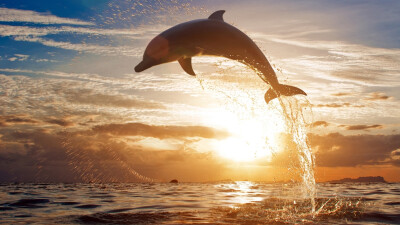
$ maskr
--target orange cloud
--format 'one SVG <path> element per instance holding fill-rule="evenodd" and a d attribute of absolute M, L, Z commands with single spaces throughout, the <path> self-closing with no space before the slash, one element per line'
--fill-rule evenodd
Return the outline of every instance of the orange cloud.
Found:
<path fill-rule="evenodd" d="M 65 127 L 69 127 L 74 125 L 74 123 L 65 119 L 61 118 L 62 119 L 53 118 L 51 119 L 49 119 L 44 122 L 46 122 L 52 124 L 54 124 Z"/>
<path fill-rule="evenodd" d="M 369 96 L 363 99 L 372 101 L 379 100 L 389 100 L 393 98 L 394 97 L 388 96 L 384 93 L 380 92 L 374 92 L 367 95 Z"/>
<path fill-rule="evenodd" d="M 333 96 L 340 97 L 344 96 L 348 96 L 353 95 L 352 93 L 344 92 L 340 92 L 331 94 Z"/>
<path fill-rule="evenodd" d="M 71 90 L 66 92 L 66 97 L 69 102 L 81 104 L 86 104 L 102 106 L 117 107 L 135 108 L 156 109 L 161 109 L 165 108 L 163 104 L 156 102 L 147 100 L 143 100 L 136 98 L 129 98 L 123 95 L 111 95 L 100 93 L 96 93 L 91 90 Z"/>
<path fill-rule="evenodd" d="M 396 159 L 392 157 L 392 152 L 400 147 L 400 134 L 392 135 L 350 135 L 346 136 L 338 133 L 332 133 L 323 136 L 314 134 L 310 134 L 310 141 L 311 145 L 316 152 L 316 161 L 318 166 L 327 167 L 353 167 L 361 165 L 380 165 L 385 164 L 397 166 Z"/>
<path fill-rule="evenodd" d="M 313 123 L 312 122 L 311 127 L 316 127 L 321 126 L 325 127 L 329 126 L 329 123 L 326 121 L 317 121 Z"/>
<path fill-rule="evenodd" d="M 379 129 L 383 128 L 383 125 L 376 124 L 374 125 L 340 125 L 340 127 L 345 127 L 347 131 L 348 130 L 364 130 L 375 129 Z"/>
<path fill-rule="evenodd" d="M 0 115 L 0 127 L 5 126 L 9 126 L 17 124 L 36 124 L 40 122 L 31 118 L 27 115 Z"/>
<path fill-rule="evenodd" d="M 365 107 L 362 105 L 354 105 L 350 103 L 346 102 L 344 103 L 336 103 L 322 104 L 318 104 L 313 106 L 316 107 L 327 107 L 332 108 L 349 107 Z"/>
<path fill-rule="evenodd" d="M 219 139 L 227 137 L 228 133 L 224 131 L 214 129 L 209 127 L 197 126 L 162 126 L 148 125 L 140 123 L 128 123 L 124 124 L 110 124 L 95 126 L 93 129 L 94 132 L 103 133 L 109 133 L 113 135 L 126 136 L 142 136 L 160 138 L 158 139 L 173 138 L 195 137 L 208 138 L 215 138 Z"/>

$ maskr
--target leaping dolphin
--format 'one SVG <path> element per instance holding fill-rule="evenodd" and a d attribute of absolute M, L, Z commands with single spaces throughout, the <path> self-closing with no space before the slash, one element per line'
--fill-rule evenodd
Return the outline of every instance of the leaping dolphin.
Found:
<path fill-rule="evenodd" d="M 224 22 L 223 17 L 225 10 L 219 10 L 210 15 L 207 19 L 199 19 L 179 24 L 163 32 L 150 41 L 143 55 L 143 59 L 135 68 L 135 72 L 140 72 L 157 65 L 174 61 L 178 61 L 186 73 L 195 76 L 192 66 L 191 57 L 202 55 L 220 56 L 239 61 L 249 66 L 259 75 L 261 79 L 272 87 L 266 92 L 264 97 L 267 104 L 273 99 L 281 95 L 288 96 L 299 94 L 307 95 L 304 91 L 296 87 L 287 85 L 279 84 L 276 74 L 265 56 L 255 43 L 244 33 L 230 24 Z"/>

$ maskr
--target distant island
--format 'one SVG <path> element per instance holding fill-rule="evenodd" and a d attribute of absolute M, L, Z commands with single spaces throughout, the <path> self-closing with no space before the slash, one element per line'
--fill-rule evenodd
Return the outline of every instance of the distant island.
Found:
<path fill-rule="evenodd" d="M 365 177 L 359 177 L 355 179 L 349 178 L 345 178 L 338 180 L 327 181 L 330 183 L 345 183 L 349 182 L 358 183 L 386 183 L 386 182 L 383 177 L 379 176 L 373 177 L 375 176 L 369 176 Z"/>

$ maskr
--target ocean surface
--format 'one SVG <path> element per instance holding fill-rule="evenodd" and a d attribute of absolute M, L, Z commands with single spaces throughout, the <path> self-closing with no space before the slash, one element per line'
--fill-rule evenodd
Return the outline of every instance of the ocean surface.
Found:
<path fill-rule="evenodd" d="M 303 197 L 302 190 L 298 185 L 290 184 L 272 184 L 243 181 L 239 182 L 213 183 L 130 183 L 122 184 L 118 183 L 104 184 L 0 184 L 0 224 L 7 224 L 225 224 L 309 224 L 400 224 L 400 183 L 340 184 L 331 184 L 325 183 L 317 185 L 317 195 L 315 199 L 315 209 L 313 213 L 311 200 Z"/>

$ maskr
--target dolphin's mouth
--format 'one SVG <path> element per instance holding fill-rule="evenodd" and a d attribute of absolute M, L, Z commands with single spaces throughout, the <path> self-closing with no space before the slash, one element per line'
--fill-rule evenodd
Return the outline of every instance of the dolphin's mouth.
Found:
<path fill-rule="evenodd" d="M 142 61 L 134 68 L 135 72 L 141 72 L 153 66 L 153 63 L 151 61 L 147 60 L 144 60 Z"/>

